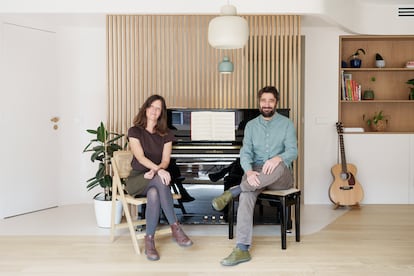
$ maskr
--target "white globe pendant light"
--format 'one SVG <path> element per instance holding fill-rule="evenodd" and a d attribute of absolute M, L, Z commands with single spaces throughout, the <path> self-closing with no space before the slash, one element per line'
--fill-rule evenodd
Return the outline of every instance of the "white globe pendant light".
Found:
<path fill-rule="evenodd" d="M 210 45 L 215 48 L 220 49 L 236 49 L 243 48 L 248 40 L 249 34 L 249 28 L 246 19 L 236 15 L 237 11 L 235 6 L 231 5 L 226 5 L 221 8 L 221 15 L 212 19 L 209 24 L 208 33 L 208 40 Z"/>

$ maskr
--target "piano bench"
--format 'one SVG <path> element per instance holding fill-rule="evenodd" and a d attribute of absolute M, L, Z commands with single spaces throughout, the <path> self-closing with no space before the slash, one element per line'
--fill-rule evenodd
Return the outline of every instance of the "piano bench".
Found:
<path fill-rule="evenodd" d="M 287 239 L 288 223 L 291 216 L 291 206 L 295 206 L 294 221 L 295 219 L 295 236 L 296 242 L 300 242 L 300 202 L 301 190 L 294 188 L 286 190 L 266 190 L 261 193 L 258 197 L 259 200 L 268 201 L 275 204 L 280 211 L 281 247 L 283 250 L 287 248 Z M 235 203 L 234 199 L 229 203 L 228 208 L 229 239 L 233 239 L 234 233 Z"/>

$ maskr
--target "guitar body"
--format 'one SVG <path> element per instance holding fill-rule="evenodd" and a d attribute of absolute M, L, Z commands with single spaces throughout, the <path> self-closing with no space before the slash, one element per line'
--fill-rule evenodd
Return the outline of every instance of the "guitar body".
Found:
<path fill-rule="evenodd" d="M 364 195 L 362 187 L 356 179 L 356 175 L 357 171 L 356 167 L 352 164 L 347 164 L 346 161 L 344 145 L 342 123 L 338 122 L 336 125 L 339 137 L 339 141 L 341 154 L 341 164 L 338 164 L 332 167 L 331 171 L 334 177 L 334 181 L 331 185 L 329 190 L 329 194 L 330 200 L 336 205 L 336 209 L 339 206 L 348 206 L 359 205 L 362 200 Z"/>
<path fill-rule="evenodd" d="M 337 206 L 344 206 L 359 205 L 363 198 L 364 194 L 362 187 L 356 179 L 357 168 L 352 164 L 346 164 L 346 173 L 343 173 L 342 167 L 341 163 L 336 165 L 331 168 L 332 175 L 334 176 L 334 181 L 331 185 L 329 191 L 329 196 L 331 201 Z"/>

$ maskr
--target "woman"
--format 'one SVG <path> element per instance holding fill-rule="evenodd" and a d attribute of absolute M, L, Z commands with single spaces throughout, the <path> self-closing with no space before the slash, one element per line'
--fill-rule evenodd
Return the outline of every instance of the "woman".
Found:
<path fill-rule="evenodd" d="M 145 253 L 149 260 L 158 260 L 160 257 L 155 247 L 154 238 L 155 231 L 159 221 L 159 217 L 161 209 L 164 213 L 171 227 L 173 239 L 181 246 L 191 246 L 192 242 L 180 227 L 174 210 L 172 194 L 169 186 L 171 179 L 170 173 L 166 170 L 169 164 L 174 136 L 169 130 L 167 124 L 167 112 L 164 98 L 158 95 L 152 95 L 145 101 L 136 117 L 134 118 L 133 125 L 128 131 L 129 144 L 134 156 L 132 163 L 132 171 L 126 182 L 126 189 L 129 194 L 133 196 L 138 196 L 142 195 L 147 197 L 147 205 L 145 213 L 147 223 L 146 227 L 145 246 Z"/>

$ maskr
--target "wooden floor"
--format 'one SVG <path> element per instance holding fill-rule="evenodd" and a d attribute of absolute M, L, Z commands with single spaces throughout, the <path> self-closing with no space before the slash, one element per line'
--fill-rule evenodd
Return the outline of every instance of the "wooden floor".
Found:
<path fill-rule="evenodd" d="M 253 246 L 251 250 L 252 260 L 234 267 L 224 267 L 218 262 L 230 253 L 234 245 L 234 241 L 228 240 L 226 236 L 221 237 L 193 236 L 194 245 L 189 248 L 181 248 L 171 241 L 170 236 L 158 237 L 156 243 L 162 259 L 156 262 L 149 262 L 144 255 L 135 255 L 128 236 L 122 236 L 113 243 L 109 243 L 109 237 L 101 236 L 0 236 L 0 275 L 179 275 L 388 275 L 414 275 L 414 205 L 367 205 L 360 208 L 351 210 L 319 232 L 301 237 L 301 243 L 296 243 L 293 236 L 289 236 L 287 250 L 280 250 L 280 237 L 255 237 Z"/>

